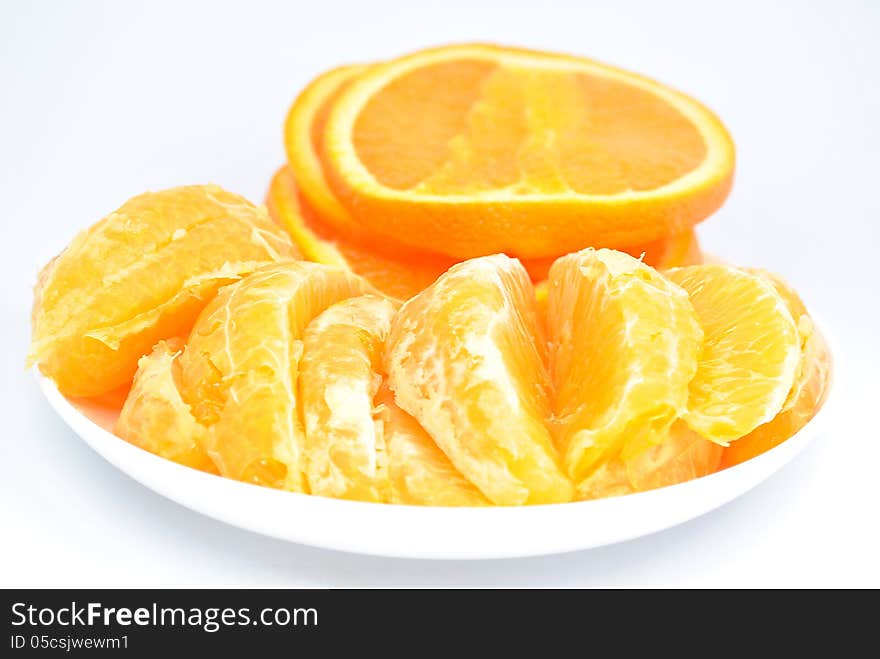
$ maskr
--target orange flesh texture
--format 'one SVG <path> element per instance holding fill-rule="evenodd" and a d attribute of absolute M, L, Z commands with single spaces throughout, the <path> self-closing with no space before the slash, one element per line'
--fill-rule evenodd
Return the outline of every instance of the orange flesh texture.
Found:
<path fill-rule="evenodd" d="M 382 184 L 390 188 L 442 194 L 464 194 L 508 188 L 517 193 L 541 194 L 571 191 L 592 195 L 607 195 L 636 190 L 652 190 L 679 178 L 703 162 L 707 150 L 699 131 L 679 111 L 650 92 L 605 77 L 557 70 L 525 70 L 488 61 L 465 59 L 428 65 L 395 79 L 367 102 L 355 122 L 353 139 L 358 157 Z M 442 88 L 442 99 L 435 93 Z"/>
<path fill-rule="evenodd" d="M 770 281 L 760 275 L 721 264 L 709 264 L 668 270 L 666 276 L 687 291 L 696 311 L 705 336 L 699 367 L 689 386 L 688 408 L 682 419 L 702 436 L 722 444 L 738 439 L 770 420 L 780 411 L 795 381 L 800 354 L 800 341 L 797 325 L 784 299 Z"/>
<path fill-rule="evenodd" d="M 734 160 L 733 144 L 717 118 L 695 101 L 645 78 L 583 59 L 549 54 L 526 53 L 476 44 L 429 50 L 368 68 L 336 96 L 324 129 L 321 154 L 325 177 L 337 198 L 360 225 L 405 243 L 462 258 L 498 252 L 529 258 L 563 254 L 592 245 L 622 248 L 683 232 L 718 208 L 730 190 Z"/>
<path fill-rule="evenodd" d="M 629 494 L 672 485 L 714 473 L 719 467 L 724 448 L 702 437 L 688 428 L 684 422 L 677 420 L 671 426 L 665 439 L 629 460 L 618 457 L 601 464 L 585 479 L 578 486 L 578 499 L 592 499 Z"/>
<path fill-rule="evenodd" d="M 627 461 L 664 440 L 673 421 L 686 409 L 689 382 L 695 373 L 703 335 L 686 293 L 652 269 L 622 252 L 588 249 L 558 259 L 550 271 L 548 313 L 551 373 L 555 391 L 554 412 L 557 442 L 569 474 L 579 483 L 601 464 L 620 457 Z"/>
<path fill-rule="evenodd" d="M 826 341 L 808 314 L 807 309 L 798 295 L 788 284 L 777 275 L 764 271 L 755 271 L 770 281 L 786 302 L 791 313 L 797 322 L 801 346 L 801 353 L 795 381 L 781 410 L 772 420 L 762 425 L 724 449 L 722 467 L 729 467 L 746 461 L 778 445 L 799 431 L 820 409 L 828 393 L 832 377 L 832 360 Z"/>
<path fill-rule="evenodd" d="M 303 339 L 304 350 L 299 377 L 299 392 L 305 429 L 306 474 L 311 493 L 324 496 L 371 501 L 388 500 L 387 454 L 381 427 L 374 414 L 374 400 L 382 382 L 381 354 L 397 305 L 387 299 L 375 296 L 361 296 L 347 299 L 330 306 L 307 326 Z"/>
<path fill-rule="evenodd" d="M 211 473 L 219 473 L 204 447 L 205 428 L 198 423 L 181 397 L 177 382 L 178 365 L 175 360 L 184 347 L 183 341 L 177 338 L 159 342 L 151 353 L 141 358 L 130 393 L 125 401 L 114 429 L 115 434 L 131 443 L 155 454 L 183 465 Z"/>
<path fill-rule="evenodd" d="M 96 396 L 130 383 L 139 361 L 161 339 L 187 334 L 199 312 L 220 288 L 264 263 L 297 257 L 298 251 L 284 233 L 262 211 L 240 197 L 213 186 L 190 186 L 139 195 L 76 237 L 66 249 L 41 272 L 35 293 L 30 361 L 37 363 L 44 375 L 53 379 L 66 396 Z"/>
<path fill-rule="evenodd" d="M 393 322 L 385 356 L 390 388 L 394 391 L 396 403 L 422 425 L 459 471 L 493 503 L 507 505 L 558 502 L 572 499 L 572 485 L 562 472 L 546 423 L 549 413 L 549 381 L 544 362 L 545 342 L 539 335 L 533 289 L 527 274 L 518 261 L 499 255 L 471 260 L 454 266 L 427 289 L 404 304 Z"/>
<path fill-rule="evenodd" d="M 485 506 L 490 504 L 483 494 L 460 473 L 415 419 L 398 407 L 390 390 L 384 384 L 378 395 L 378 416 L 382 423 L 384 443 L 388 457 L 388 471 L 391 503 L 415 505 L 448 506 Z"/>
<path fill-rule="evenodd" d="M 298 411 L 297 383 L 303 349 L 302 338 L 306 326 L 327 307 L 343 299 L 371 292 L 369 284 L 345 270 L 306 262 L 293 262 L 261 268 L 243 280 L 221 290 L 199 317 L 180 356 L 180 392 L 198 422 L 207 428 L 206 449 L 222 475 L 251 483 L 308 493 L 304 472 L 304 432 Z"/>

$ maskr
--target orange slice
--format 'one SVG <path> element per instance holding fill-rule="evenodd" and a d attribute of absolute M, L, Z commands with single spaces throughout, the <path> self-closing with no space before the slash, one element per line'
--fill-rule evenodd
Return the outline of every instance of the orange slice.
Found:
<path fill-rule="evenodd" d="M 698 370 L 690 385 L 688 408 L 683 418 L 691 428 L 706 438 L 722 443 L 740 438 L 773 418 L 781 409 L 794 383 L 800 355 L 800 341 L 797 326 L 785 301 L 772 284 L 762 276 L 722 264 L 708 264 L 668 270 L 667 276 L 688 292 L 705 334 L 705 340 Z"/>
<path fill-rule="evenodd" d="M 303 349 L 302 338 L 307 325 L 323 310 L 340 300 L 370 292 L 370 287 L 364 280 L 342 269 L 306 262 L 293 262 L 261 268 L 242 280 L 221 290 L 200 315 L 178 360 L 180 368 L 178 381 L 182 398 L 190 407 L 197 421 L 207 428 L 205 447 L 222 475 L 247 482 L 297 491 L 308 491 L 304 475 L 304 432 L 298 411 L 297 383 Z"/>
<path fill-rule="evenodd" d="M 788 284 L 777 275 L 764 271 L 756 271 L 770 281 L 785 301 L 793 317 L 797 322 L 800 341 L 800 356 L 794 383 L 781 410 L 774 418 L 733 443 L 724 450 L 722 466 L 726 467 L 741 463 L 778 445 L 799 431 L 820 409 L 830 386 L 832 370 L 831 356 L 824 338 L 815 326 L 799 296 Z"/>
<path fill-rule="evenodd" d="M 284 233 L 259 209 L 241 197 L 214 186 L 189 186 L 138 195 L 81 234 L 41 272 L 35 293 L 32 346 L 29 359 L 68 396 L 96 396 L 131 382 L 141 356 L 148 353 L 159 340 L 187 334 L 198 314 L 220 286 L 230 283 L 264 263 L 298 257 L 298 251 Z"/>
<path fill-rule="evenodd" d="M 551 372 L 555 390 L 554 410 L 557 441 L 569 474 L 579 483 L 601 464 L 621 457 L 626 461 L 664 440 L 673 421 L 686 409 L 689 382 L 696 372 L 702 333 L 687 294 L 653 269 L 627 254 L 607 249 L 587 249 L 558 259 L 550 270 L 547 326 L 549 331 Z"/>
<path fill-rule="evenodd" d="M 266 206 L 271 217 L 287 230 L 306 259 L 326 264 L 345 267 L 364 277 L 379 290 L 395 298 L 406 300 L 424 289 L 457 261 L 453 258 L 398 246 L 396 255 L 388 254 L 343 235 L 306 205 L 289 167 L 285 166 L 279 169 L 273 177 L 266 198 Z M 691 230 L 682 234 L 625 249 L 634 256 L 641 257 L 647 264 L 662 268 L 701 263 L 702 256 L 695 232 Z M 555 258 L 523 259 L 522 261 L 534 282 L 544 281 Z M 539 300 L 546 297 L 546 287 L 539 287 Z"/>
<path fill-rule="evenodd" d="M 325 178 L 318 151 L 320 140 L 331 107 L 341 90 L 361 72 L 367 69 L 367 65 L 350 65 L 334 69 L 315 78 L 298 96 L 289 110 L 285 125 L 285 144 L 289 166 L 293 176 L 299 184 L 304 199 L 326 223 L 348 236 L 359 234 L 361 228 L 335 196 Z"/>
<path fill-rule="evenodd" d="M 724 448 L 702 437 L 688 428 L 684 422 L 677 420 L 670 428 L 667 436 L 660 442 L 628 460 L 619 457 L 602 464 L 578 485 L 578 499 L 591 499 L 623 495 L 672 485 L 714 473 L 719 467 Z"/>
<path fill-rule="evenodd" d="M 428 286 L 454 263 L 454 259 L 403 248 L 395 255 L 390 255 L 346 237 L 310 212 L 302 205 L 295 181 L 288 167 L 282 167 L 273 177 L 267 197 L 266 204 L 272 218 L 286 229 L 307 259 L 325 264 L 344 267 L 364 277 L 379 290 L 388 295 L 403 300 L 408 299 Z"/>
<path fill-rule="evenodd" d="M 564 253 L 590 245 L 618 247 L 648 242 L 685 231 L 718 208 L 729 192 L 734 164 L 734 146 L 719 119 L 695 100 L 646 78 L 583 58 L 474 44 L 434 48 L 370 67 L 347 85 L 336 98 L 324 128 L 321 155 L 325 176 L 336 196 L 356 222 L 378 233 L 414 246 L 464 258 L 498 251 L 533 258 Z"/>
<path fill-rule="evenodd" d="M 544 343 L 538 333 L 533 287 L 521 263 L 502 254 L 468 261 L 452 267 L 430 287 L 404 304 L 394 321 L 384 355 L 389 383 L 398 405 L 417 420 L 449 458 L 453 465 L 493 503 L 504 505 L 566 501 L 572 498 L 572 485 L 560 469 L 547 425 L 549 380 L 543 361 Z"/>
<path fill-rule="evenodd" d="M 114 429 L 115 434 L 131 443 L 155 454 L 183 465 L 211 473 L 219 473 L 204 448 L 205 428 L 197 422 L 182 399 L 176 382 L 178 366 L 176 360 L 184 345 L 182 340 L 176 338 L 166 341 L 160 341 L 151 353 L 141 357 L 131 390 L 124 404 Z"/>
<path fill-rule="evenodd" d="M 386 386 L 379 393 L 377 412 L 382 423 L 384 443 L 388 457 L 388 471 L 390 490 L 390 502 L 400 504 L 442 506 L 487 506 L 489 502 L 476 487 L 463 477 L 417 421 L 398 407 Z"/>
<path fill-rule="evenodd" d="M 387 455 L 380 425 L 374 417 L 374 400 L 382 380 L 381 369 L 382 351 L 396 307 L 390 300 L 374 296 L 361 296 L 347 299 L 330 306 L 308 325 L 303 336 L 304 351 L 300 367 L 299 390 L 305 430 L 306 473 L 311 493 L 324 496 L 372 501 L 387 500 Z"/>

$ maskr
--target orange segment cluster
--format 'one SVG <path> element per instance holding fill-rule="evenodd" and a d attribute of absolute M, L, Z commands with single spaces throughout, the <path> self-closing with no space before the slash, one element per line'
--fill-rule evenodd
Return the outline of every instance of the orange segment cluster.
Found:
<path fill-rule="evenodd" d="M 698 266 L 666 276 L 621 251 L 587 249 L 559 259 L 551 268 L 549 314 L 542 324 L 532 283 L 519 261 L 503 255 L 468 260 L 453 267 L 405 304 L 375 293 L 365 280 L 341 268 L 300 261 L 265 266 L 221 290 L 200 315 L 187 339 L 162 342 L 142 361 L 115 431 L 137 445 L 185 464 L 255 484 L 339 498 L 429 505 L 511 505 L 562 502 L 645 490 L 708 474 L 718 468 L 730 429 L 705 424 L 706 408 L 722 419 L 739 419 L 751 411 L 792 433 L 808 418 L 802 400 L 815 398 L 813 357 L 819 341 L 804 312 L 800 323 L 809 333 L 774 323 L 782 308 L 791 320 L 781 283 L 767 276 L 724 266 Z M 791 368 L 771 378 L 748 360 L 768 359 L 754 348 L 769 342 L 804 365 L 797 378 Z M 769 302 L 736 295 L 745 281 L 758 286 Z M 752 421 L 741 433 L 753 448 L 762 441 Z M 717 343 L 719 317 L 739 328 Z M 706 393 L 728 392 L 723 409 L 705 402 Z"/>
<path fill-rule="evenodd" d="M 721 122 L 700 103 L 655 81 L 583 58 L 485 45 L 457 45 L 423 51 L 385 62 L 337 68 L 315 79 L 296 99 L 284 124 L 287 161 L 272 178 L 264 209 L 215 186 L 189 186 L 138 195 L 74 239 L 40 274 L 35 293 L 30 360 L 68 396 L 115 409 L 114 433 L 141 448 L 189 467 L 261 486 L 334 498 L 413 505 L 470 506 L 549 504 L 627 494 L 680 483 L 750 459 L 794 435 L 821 407 L 831 382 L 831 354 L 798 294 L 775 274 L 704 261 L 694 228 L 724 201 L 733 179 L 734 148 Z"/>
<path fill-rule="evenodd" d="M 300 254 L 287 235 L 269 220 L 265 212 L 239 196 L 213 186 L 190 186 L 139 195 L 82 233 L 40 272 L 33 314 L 33 337 L 29 359 L 55 380 L 64 395 L 94 397 L 130 382 L 140 359 L 161 339 L 186 334 L 200 311 L 220 287 L 234 281 L 264 263 L 294 258 Z"/>

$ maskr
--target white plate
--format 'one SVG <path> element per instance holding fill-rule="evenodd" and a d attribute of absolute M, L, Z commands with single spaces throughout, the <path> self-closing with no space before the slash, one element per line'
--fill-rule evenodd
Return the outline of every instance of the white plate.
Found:
<path fill-rule="evenodd" d="M 78 436 L 113 465 L 148 488 L 195 511 L 224 522 L 268 536 L 312 546 L 382 556 L 443 559 L 481 559 L 519 557 L 558 553 L 602 546 L 654 533 L 700 516 L 740 496 L 780 469 L 827 429 L 834 413 L 834 392 L 818 413 L 800 432 L 773 449 L 745 463 L 699 479 L 653 491 L 593 501 L 523 507 L 473 508 L 436 508 L 354 502 L 273 490 L 206 474 L 158 457 L 121 440 L 97 424 L 59 393 L 53 382 L 37 373 L 40 386 L 50 404 Z M 839 382 L 838 363 L 835 359 L 835 379 Z"/>

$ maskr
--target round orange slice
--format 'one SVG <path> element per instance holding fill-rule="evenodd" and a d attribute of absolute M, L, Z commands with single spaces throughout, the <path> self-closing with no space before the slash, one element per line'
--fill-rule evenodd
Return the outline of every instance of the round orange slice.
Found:
<path fill-rule="evenodd" d="M 557 502 L 571 500 L 573 486 L 561 470 L 546 422 L 549 414 L 549 381 L 543 358 L 546 347 L 538 329 L 533 288 L 526 271 L 518 261 L 500 254 L 467 261 L 452 267 L 430 287 L 405 303 L 394 320 L 384 355 L 389 384 L 398 406 L 415 418 L 449 458 L 453 465 L 494 504 L 507 505 Z"/>
<path fill-rule="evenodd" d="M 423 290 L 457 261 L 450 257 L 429 253 L 398 245 L 396 255 L 377 250 L 370 244 L 360 243 L 337 230 L 309 208 L 288 166 L 279 169 L 273 177 L 266 198 L 266 205 L 273 220 L 286 229 L 306 259 L 330 265 L 345 267 L 362 276 L 383 293 L 403 301 Z M 698 241 L 693 229 L 684 233 L 642 245 L 626 248 L 626 252 L 657 268 L 665 268 L 700 263 L 702 258 Z M 531 279 L 537 283 L 544 281 L 555 258 L 522 259 Z M 539 301 L 544 304 L 546 296 L 546 286 L 539 286 Z"/>
<path fill-rule="evenodd" d="M 346 235 L 356 235 L 362 230 L 345 208 L 336 198 L 325 178 L 318 151 L 320 140 L 330 108 L 342 89 L 361 72 L 367 69 L 367 65 L 348 65 L 331 70 L 314 79 L 298 96 L 289 110 L 285 125 L 285 145 L 289 167 L 310 207 L 327 223 Z"/>
<path fill-rule="evenodd" d="M 331 107 L 320 143 L 324 174 L 334 193 L 356 222 L 375 232 L 408 244 L 462 258 L 497 252 L 529 257 L 559 255 L 591 245 L 618 247 L 648 242 L 683 232 L 719 208 L 730 189 L 734 165 L 734 146 L 719 119 L 697 101 L 647 78 L 583 58 L 475 44 L 435 48 L 369 67 L 346 85 Z"/>
<path fill-rule="evenodd" d="M 726 265 L 708 264 L 668 270 L 666 276 L 686 290 L 697 313 L 705 338 L 698 370 L 691 382 L 687 410 L 683 418 L 690 427 L 704 437 L 720 443 L 725 443 L 742 437 L 773 418 L 780 412 L 794 384 L 801 352 L 798 329 L 787 304 L 772 283 L 760 275 Z"/>
<path fill-rule="evenodd" d="M 222 289 L 203 311 L 189 336 L 185 350 L 179 357 L 179 389 L 184 402 L 189 405 L 197 422 L 206 427 L 205 448 L 223 476 L 257 484 L 308 493 L 304 457 L 305 435 L 298 409 L 297 384 L 303 350 L 303 334 L 308 324 L 326 308 L 341 300 L 371 292 L 366 281 L 345 270 L 308 262 L 291 262 L 261 268 L 240 281 Z"/>
<path fill-rule="evenodd" d="M 619 458 L 629 460 L 665 439 L 674 420 L 687 408 L 688 384 L 696 372 L 703 335 L 686 292 L 637 259 L 618 251 L 588 249 L 557 259 L 550 271 L 547 323 L 550 345 L 550 367 L 555 394 L 553 407 L 557 441 L 569 474 L 578 484 L 600 465 Z"/>
<path fill-rule="evenodd" d="M 298 193 L 298 188 L 289 168 L 283 166 L 273 177 L 266 199 L 266 203 L 270 216 L 287 231 L 308 260 L 346 268 L 364 277 L 381 292 L 401 300 L 406 300 L 427 287 L 441 274 L 456 262 L 451 258 L 403 248 L 394 255 L 385 253 L 344 235 L 310 211 L 304 204 Z"/>

